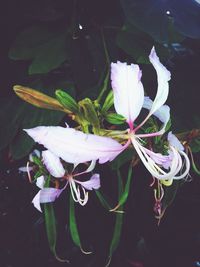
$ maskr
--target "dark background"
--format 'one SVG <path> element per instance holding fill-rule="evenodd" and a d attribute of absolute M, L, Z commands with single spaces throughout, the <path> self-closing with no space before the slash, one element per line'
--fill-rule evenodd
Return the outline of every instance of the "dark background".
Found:
<path fill-rule="evenodd" d="M 0 157 L 1 162 L 0 177 L 0 267 L 53 266 L 67 266 L 67 264 L 57 262 L 49 250 L 46 236 L 43 216 L 32 206 L 31 201 L 38 189 L 29 183 L 26 176 L 18 172 L 18 167 L 25 165 L 29 154 L 34 144 L 22 132 L 22 128 L 40 125 L 56 125 L 66 120 L 63 114 L 36 109 L 18 99 L 13 93 L 12 86 L 16 84 L 26 85 L 53 95 L 55 89 L 62 88 L 78 99 L 88 95 L 94 99 L 100 90 L 106 71 L 106 61 L 103 48 L 101 31 L 103 31 L 109 55 L 111 61 L 119 60 L 141 64 L 144 76 L 143 82 L 148 93 L 153 97 L 156 88 L 155 75 L 148 61 L 148 53 L 154 44 L 161 58 L 172 74 L 168 103 L 171 107 L 173 127 L 175 133 L 200 127 L 199 91 L 200 77 L 199 73 L 200 59 L 200 7 L 193 1 L 177 1 L 55 1 L 46 0 L 38 1 L 11 1 L 1 4 L 1 57 L 0 101 L 1 105 L 0 116 Z M 153 208 L 153 189 L 149 186 L 151 179 L 140 164 L 134 171 L 131 190 L 126 207 L 126 211 L 120 244 L 114 255 L 110 266 L 115 267 L 133 266 L 138 267 L 188 267 L 199 266 L 200 258 L 200 178 L 191 170 L 192 181 L 184 183 L 179 189 L 174 202 L 167 210 L 158 227 Z M 95 252 L 91 255 L 83 255 L 71 240 L 68 227 L 68 199 L 65 191 L 55 204 L 58 226 L 58 244 L 57 248 L 59 255 L 70 260 L 69 266 L 80 267 L 105 266 L 115 217 L 101 206 L 95 194 L 91 193 L 88 205 L 84 208 L 76 207 L 80 234 L 84 247 Z M 28 36 L 22 36 L 18 44 L 16 40 L 21 32 L 32 27 L 45 29 L 43 35 L 51 33 L 57 38 L 57 33 L 67 32 L 65 40 L 63 54 L 58 54 L 63 44 L 47 43 L 45 49 L 36 47 L 41 36 L 30 31 Z M 116 187 L 116 176 L 106 167 L 101 167 L 102 186 L 112 201 L 115 197 Z M 199 144 L 193 143 L 193 150 L 197 165 L 199 164 Z M 173 20 L 172 27 L 169 31 L 168 23 L 172 16 Z M 47 57 L 39 57 L 43 52 L 47 50 Z M 170 19 L 166 14 L 167 9 L 172 13 Z M 58 55 L 50 60 L 48 55 Z M 37 58 L 37 64 L 33 66 L 33 61 Z M 79 30 L 79 23 L 84 27 Z M 125 30 L 121 29 L 126 24 Z"/>

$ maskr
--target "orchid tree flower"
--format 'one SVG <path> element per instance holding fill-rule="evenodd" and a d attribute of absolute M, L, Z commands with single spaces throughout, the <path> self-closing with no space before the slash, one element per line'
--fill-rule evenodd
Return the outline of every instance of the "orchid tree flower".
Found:
<path fill-rule="evenodd" d="M 37 142 L 42 145 L 50 151 L 56 156 L 69 163 L 76 164 L 83 163 L 94 160 L 99 160 L 99 163 L 104 163 L 108 161 L 111 161 L 126 148 L 112 138 L 99 136 L 92 134 L 86 134 L 80 131 L 67 127 L 68 128 L 57 126 L 41 126 L 30 129 L 24 129 L 30 137 L 31 137 Z"/>
<path fill-rule="evenodd" d="M 92 161 L 88 168 L 84 171 L 76 174 L 75 170 L 78 164 L 74 164 L 74 167 L 72 173 L 67 173 L 62 164 L 59 157 L 58 157 L 48 150 L 42 152 L 42 160 L 48 171 L 54 178 L 61 179 L 66 181 L 65 185 L 62 189 L 54 188 L 44 188 L 45 180 L 44 176 L 37 178 L 36 184 L 41 190 L 37 193 L 32 202 L 37 209 L 42 212 L 40 205 L 40 203 L 44 203 L 53 202 L 57 199 L 65 188 L 66 188 L 69 184 L 73 200 L 77 202 L 83 206 L 87 203 L 88 199 L 88 192 L 85 190 L 91 190 L 95 189 L 95 190 L 100 188 L 100 178 L 99 174 L 95 173 L 91 177 L 88 181 L 81 181 L 74 178 L 93 171 L 96 162 Z"/>
<path fill-rule="evenodd" d="M 147 169 L 152 175 L 154 177 L 158 179 L 172 179 L 176 176 L 176 179 L 181 179 L 188 173 L 189 161 L 187 155 L 182 151 L 177 150 L 173 145 L 169 145 L 169 155 L 163 155 L 159 153 L 156 153 L 144 147 L 141 138 L 146 138 L 161 135 L 165 132 L 165 128 L 170 117 L 170 110 L 168 106 L 163 104 L 167 101 L 169 90 L 169 81 L 171 77 L 170 73 L 161 63 L 153 47 L 149 56 L 149 59 L 156 71 L 157 75 L 158 86 L 156 95 L 154 101 L 144 96 L 144 89 L 141 81 L 142 73 L 138 65 L 133 64 L 129 65 L 119 62 L 111 64 L 111 79 L 114 98 L 114 106 L 117 113 L 124 116 L 129 126 L 129 140 L 133 145 L 141 160 Z M 153 133 L 137 134 L 137 132 L 152 115 L 156 116 L 162 121 L 163 125 L 160 131 Z M 135 128 L 135 122 L 143 106 L 150 111 L 149 112 L 145 119 Z M 181 175 L 177 176 L 182 167 L 183 162 L 181 156 L 183 156 L 187 162 L 186 171 Z M 168 162 L 170 162 L 169 169 L 167 172 L 162 166 Z"/>

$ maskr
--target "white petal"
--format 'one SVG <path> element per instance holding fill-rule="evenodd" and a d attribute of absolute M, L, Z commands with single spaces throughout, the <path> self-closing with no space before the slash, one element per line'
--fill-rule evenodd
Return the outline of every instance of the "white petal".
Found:
<path fill-rule="evenodd" d="M 27 167 L 29 168 L 25 167 L 20 167 L 17 169 L 21 172 L 29 172 L 33 170 L 33 167 Z"/>
<path fill-rule="evenodd" d="M 184 147 L 178 139 L 174 134 L 171 133 L 173 132 L 169 132 L 168 135 L 168 140 L 169 144 L 175 148 L 179 151 L 184 151 Z"/>
<path fill-rule="evenodd" d="M 138 65 L 133 65 L 135 64 L 128 65 L 125 63 L 118 62 L 111 64 L 111 79 L 114 96 L 114 103 L 115 109 L 118 114 L 122 115 L 126 118 L 128 123 L 132 123 L 138 116 L 141 110 L 144 99 L 144 91 L 143 86 L 141 82 L 141 71 Z"/>
<path fill-rule="evenodd" d="M 179 163 L 180 157 L 179 153 L 172 147 L 171 148 L 173 155 L 170 167 L 170 170 L 167 172 L 162 169 L 156 163 L 153 158 L 150 157 L 146 152 L 143 146 L 134 138 L 130 139 L 132 140 L 133 145 L 141 160 L 147 169 L 151 174 L 154 177 L 158 179 L 165 179 L 163 180 L 169 179 L 173 179 L 174 176 L 179 172 L 181 167 Z"/>
<path fill-rule="evenodd" d="M 41 126 L 31 129 L 25 130 L 35 141 L 43 145 L 54 154 L 58 157 L 62 158 L 65 161 L 71 163 L 81 163 L 93 160 L 99 159 L 99 162 L 102 163 L 114 159 L 117 155 L 123 151 L 125 147 L 120 144 L 116 141 L 111 138 L 99 136 L 91 134 L 85 134 L 81 132 L 71 128 L 65 128 L 57 126 L 56 127 L 52 126 L 44 127 L 46 126 Z"/>
<path fill-rule="evenodd" d="M 64 189 L 49 188 L 45 188 L 41 190 L 40 193 L 40 203 L 45 203 L 54 202 L 56 199 L 57 198 L 59 197 L 63 190 Z"/>
<path fill-rule="evenodd" d="M 98 174 L 94 174 L 90 179 L 90 180 L 83 182 L 75 180 L 75 182 L 80 184 L 85 188 L 88 190 L 92 190 L 94 189 L 96 190 L 100 188 L 100 175 Z"/>
<path fill-rule="evenodd" d="M 162 135 L 165 131 L 166 126 L 170 118 L 170 109 L 168 105 L 163 105 L 156 111 L 152 114 L 155 116 L 163 123 L 162 128 L 157 132 L 153 134 L 159 135 Z M 149 97 L 145 97 L 144 99 L 143 108 L 150 110 L 151 110 L 153 103 L 153 102 Z M 139 134 L 139 137 L 146 137 L 144 136 L 140 136 Z"/>
<path fill-rule="evenodd" d="M 38 176 L 36 183 L 37 186 L 41 189 L 45 188 L 44 187 L 45 181 L 45 179 L 43 175 L 39 177 Z"/>
<path fill-rule="evenodd" d="M 149 56 L 149 59 L 152 64 L 154 67 L 157 73 L 157 80 L 158 84 L 157 93 L 153 103 L 152 107 L 148 116 L 148 117 L 161 107 L 166 101 L 168 96 L 169 90 L 169 85 L 168 81 L 171 79 L 171 75 L 169 71 L 166 68 L 160 61 L 157 55 L 154 47 L 153 47 Z"/>
<path fill-rule="evenodd" d="M 62 164 L 58 156 L 57 156 L 50 151 L 48 150 L 42 152 L 42 158 L 43 162 L 45 165 L 47 169 L 51 175 L 57 178 L 63 177 L 65 173 L 65 169 L 64 169 Z"/>
<path fill-rule="evenodd" d="M 40 195 L 41 189 L 35 196 L 32 201 L 32 202 L 34 206 L 38 211 L 42 212 L 42 210 L 40 204 Z"/>

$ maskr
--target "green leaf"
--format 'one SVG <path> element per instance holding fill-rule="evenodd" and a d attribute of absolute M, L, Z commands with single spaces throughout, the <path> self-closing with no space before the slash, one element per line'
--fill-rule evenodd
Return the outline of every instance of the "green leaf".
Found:
<path fill-rule="evenodd" d="M 75 208 L 74 201 L 71 195 L 70 196 L 70 218 L 69 218 L 70 220 L 70 224 L 69 224 L 71 236 L 73 241 L 77 246 L 81 248 L 81 243 L 78 230 L 75 216 Z"/>
<path fill-rule="evenodd" d="M 112 105 L 113 105 L 114 101 L 113 91 L 111 90 L 108 94 L 105 100 L 101 110 L 103 112 L 101 113 L 106 113 L 106 111 L 108 111 Z"/>
<path fill-rule="evenodd" d="M 113 209 L 110 211 L 114 211 L 116 210 L 126 202 L 129 194 L 131 181 L 132 175 L 132 163 L 131 163 L 128 171 L 128 175 L 125 187 L 123 193 L 120 195 L 119 200 L 117 206 Z M 120 173 L 119 169 L 117 170 L 118 176 L 119 177 L 121 176 Z"/>
<path fill-rule="evenodd" d="M 56 222 L 54 210 L 53 203 L 46 203 L 45 202 L 44 207 L 45 222 L 46 228 L 47 236 L 50 249 L 55 256 L 56 253 L 56 241 L 57 237 Z"/>
<path fill-rule="evenodd" d="M 61 65 L 62 63 L 68 59 L 68 55 L 66 47 L 66 33 L 57 36 L 52 40 L 45 44 L 38 50 L 36 55 L 29 68 L 29 73 L 30 75 L 35 74 L 44 74 L 49 72 L 54 69 L 55 69 Z"/>
<path fill-rule="evenodd" d="M 82 252 L 86 254 L 90 254 L 92 252 L 85 252 L 82 248 L 80 239 L 79 234 L 79 233 L 76 221 L 75 212 L 75 208 L 74 201 L 70 193 L 70 212 L 69 216 L 70 214 L 69 221 L 69 226 L 72 239 L 76 246 L 77 245 L 79 247 Z"/>
<path fill-rule="evenodd" d="M 135 27 L 131 25 L 125 25 L 121 31 L 119 33 L 117 39 L 117 45 L 129 55 L 133 57 L 136 61 L 138 63 L 150 64 L 149 63 L 149 61 L 148 56 L 152 47 L 154 43 L 153 39 L 145 33 L 139 30 Z"/>
<path fill-rule="evenodd" d="M 95 190 L 95 192 L 100 202 L 105 209 L 110 210 L 111 208 L 111 207 L 108 202 L 100 191 L 101 190 Z"/>
<path fill-rule="evenodd" d="M 67 58 L 68 60 L 68 55 L 66 43 L 67 39 L 67 31 L 63 32 L 59 30 L 49 30 L 48 28 L 41 26 L 34 26 L 27 29 L 18 36 L 14 43 L 9 52 L 9 57 L 14 60 L 33 60 L 29 68 L 29 75 L 34 74 L 47 73 L 52 70 L 60 66 Z"/>
<path fill-rule="evenodd" d="M 126 120 L 123 116 L 116 113 L 109 113 L 105 115 L 106 122 L 107 120 L 109 123 L 119 125 L 125 123 Z"/>
<path fill-rule="evenodd" d="M 56 90 L 55 94 L 57 99 L 63 107 L 67 108 L 67 109 L 76 114 L 79 113 L 79 107 L 75 99 L 72 97 L 66 92 L 62 90 Z"/>
<path fill-rule="evenodd" d="M 173 203 L 174 200 L 178 189 L 180 185 L 180 181 L 176 180 L 173 180 L 173 182 L 171 186 L 164 187 L 164 196 L 162 200 L 162 209 L 164 210 Z"/>
<path fill-rule="evenodd" d="M 117 39 L 117 45 L 124 51 L 129 55 L 133 57 L 136 62 L 140 64 L 148 64 L 150 63 L 149 59 L 149 55 L 152 47 L 154 45 L 156 46 L 156 50 L 158 53 L 159 57 L 161 60 L 166 59 L 167 56 L 168 58 L 168 52 L 167 48 L 163 47 L 162 45 L 158 44 L 155 45 L 155 41 L 146 33 L 134 26 L 129 24 L 125 24 L 125 25 L 119 33 Z"/>
<path fill-rule="evenodd" d="M 119 244 L 121 235 L 122 228 L 123 222 L 123 218 L 124 214 L 122 213 L 116 213 L 116 217 L 115 224 L 114 228 L 113 235 L 110 246 L 109 251 L 109 261 L 106 267 L 110 264 L 112 256 L 114 252 L 117 248 Z M 118 172 L 118 189 L 119 200 L 120 202 L 121 193 L 122 195 L 123 185 L 121 175 L 119 169 Z M 120 208 L 123 209 L 123 206 Z"/>
<path fill-rule="evenodd" d="M 127 162 L 131 160 L 132 160 L 132 159 L 135 154 L 135 150 L 134 150 L 131 148 L 130 148 L 124 151 L 118 156 L 110 163 L 112 170 L 116 170 L 118 169 Z"/>

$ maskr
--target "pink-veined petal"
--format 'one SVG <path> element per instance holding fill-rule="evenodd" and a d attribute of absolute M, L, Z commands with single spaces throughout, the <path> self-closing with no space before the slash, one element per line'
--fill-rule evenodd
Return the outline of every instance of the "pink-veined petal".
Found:
<path fill-rule="evenodd" d="M 57 178 L 63 177 L 65 173 L 65 169 L 64 169 L 59 157 L 52 153 L 51 151 L 47 150 L 42 152 L 42 158 L 43 162 L 45 165 L 47 169 L 51 175 Z"/>
<path fill-rule="evenodd" d="M 151 63 L 155 69 L 157 74 L 157 80 L 158 84 L 157 93 L 152 106 L 149 114 L 148 117 L 161 107 L 166 101 L 168 96 L 169 90 L 169 83 L 168 83 L 171 78 L 171 74 L 170 73 L 166 68 L 160 61 L 157 55 L 154 47 L 153 47 L 149 56 L 149 59 Z"/>
<path fill-rule="evenodd" d="M 126 63 L 122 63 L 118 61 L 117 63 L 111 63 L 111 79 L 114 97 L 114 103 L 115 109 L 117 113 L 124 116 L 129 124 L 130 125 L 138 116 L 141 110 L 143 104 L 144 98 L 144 91 L 143 86 L 141 82 L 141 71 L 139 68 L 139 66 L 134 64 L 128 65 Z"/>
<path fill-rule="evenodd" d="M 123 146 L 112 138 L 99 136 L 91 134 L 84 134 L 83 132 L 70 128 L 65 128 L 57 126 L 40 126 L 35 128 L 24 130 L 37 142 L 43 145 L 54 154 L 62 159 L 67 162 L 72 163 L 83 163 L 88 161 L 95 160 L 99 159 L 99 162 L 102 163 L 113 160 L 116 156 L 124 150 L 125 146 Z"/>
<path fill-rule="evenodd" d="M 98 174 L 93 174 L 95 175 L 91 175 L 93 176 L 87 181 L 82 182 L 77 180 L 74 180 L 75 182 L 81 184 L 84 188 L 88 190 L 92 190 L 94 189 L 96 190 L 100 188 L 100 175 Z"/>

